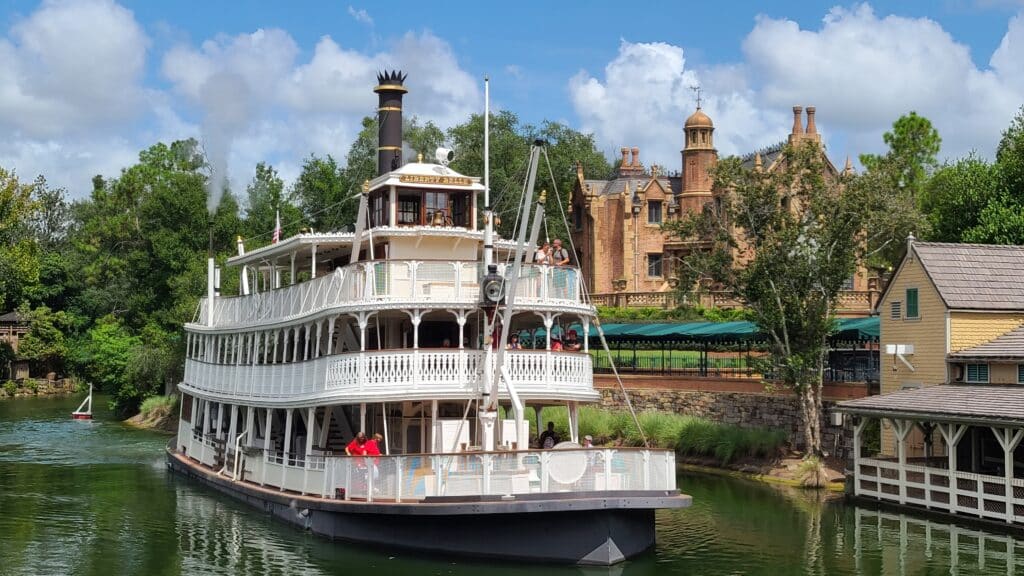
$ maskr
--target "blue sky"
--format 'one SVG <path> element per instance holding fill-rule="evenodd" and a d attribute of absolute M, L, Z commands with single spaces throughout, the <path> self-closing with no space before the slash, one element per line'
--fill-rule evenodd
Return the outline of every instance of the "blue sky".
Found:
<path fill-rule="evenodd" d="M 41 172 L 76 196 L 86 193 L 92 173 L 114 175 L 151 142 L 194 136 L 207 142 L 209 153 L 221 152 L 235 188 L 243 187 L 258 160 L 270 161 L 291 179 L 309 153 L 344 155 L 363 115 L 373 112 L 372 75 L 381 66 L 397 66 L 410 72 L 406 110 L 445 126 L 460 121 L 482 105 L 481 77 L 491 75 L 493 102 L 532 123 L 552 118 L 593 133 L 609 157 L 619 146 L 641 146 L 641 160 L 677 169 L 682 122 L 695 106 L 689 85 L 703 85 L 707 111 L 716 122 L 716 144 L 722 154 L 741 153 L 782 140 L 790 129 L 792 104 L 813 105 L 834 162 L 882 148 L 881 134 L 898 115 L 913 109 L 934 120 L 944 139 L 943 156 L 956 157 L 973 150 L 990 157 L 1000 133 L 1024 101 L 1024 3 L 1009 1 L 872 2 L 868 4 L 805 2 L 752 3 L 660 2 L 312 2 L 278 3 L 61 1 L 4 3 L 0 26 L 0 125 L 9 136 L 0 145 L 0 163 L 27 178 Z"/>

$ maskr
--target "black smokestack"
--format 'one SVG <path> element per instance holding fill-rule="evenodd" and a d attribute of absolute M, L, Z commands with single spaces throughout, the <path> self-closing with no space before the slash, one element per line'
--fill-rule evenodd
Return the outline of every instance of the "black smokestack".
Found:
<path fill-rule="evenodd" d="M 397 169 L 402 165 L 402 99 L 407 90 L 403 85 L 406 75 L 399 70 L 389 72 L 385 71 L 378 74 L 378 85 L 374 90 L 379 96 L 378 119 L 379 130 L 378 135 L 378 175 Z"/>

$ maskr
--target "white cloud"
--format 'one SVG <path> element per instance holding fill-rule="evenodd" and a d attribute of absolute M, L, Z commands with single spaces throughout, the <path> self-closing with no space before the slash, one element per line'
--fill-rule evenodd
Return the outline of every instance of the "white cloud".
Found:
<path fill-rule="evenodd" d="M 0 42 L 0 125 L 22 137 L 47 139 L 111 123 L 119 124 L 135 118 L 144 103 L 141 80 L 149 41 L 129 10 L 107 0 L 52 1 L 45 3 L 26 18 L 14 24 Z"/>
<path fill-rule="evenodd" d="M 365 9 L 356 9 L 350 5 L 347 8 L 348 14 L 355 20 L 360 23 L 369 26 L 373 26 L 374 22 L 373 18 L 368 13 Z"/>
<path fill-rule="evenodd" d="M 671 170 L 678 167 L 682 123 L 695 106 L 685 85 L 701 83 L 706 92 L 704 108 L 716 123 L 715 143 L 723 154 L 743 153 L 785 138 L 791 126 L 789 108 L 796 104 L 817 106 L 819 130 L 846 149 L 831 149 L 834 161 L 841 162 L 844 155 L 883 149 L 881 134 L 901 115 L 913 110 L 931 119 L 944 138 L 942 155 L 954 157 L 974 149 L 991 155 L 1000 135 L 1021 103 L 1024 78 L 1024 17 L 1013 17 L 1002 42 L 985 70 L 973 64 L 968 47 L 955 41 L 938 23 L 926 18 L 878 17 L 867 4 L 848 9 L 834 8 L 826 14 L 819 29 L 807 31 L 791 20 L 758 17 L 743 44 L 744 61 L 695 71 L 686 68 L 683 48 L 663 43 L 637 44 L 623 42 L 615 59 L 607 65 L 603 80 L 581 72 L 568 82 L 572 102 L 586 129 L 592 129 L 606 149 L 636 145 L 649 151 L 645 160 L 665 163 Z"/>
<path fill-rule="evenodd" d="M 403 34 L 388 50 L 370 54 L 344 48 L 328 35 L 318 41 L 308 62 L 298 61 L 299 47 L 285 30 L 269 29 L 235 36 L 219 36 L 195 46 L 183 44 L 171 49 L 164 57 L 162 69 L 174 92 L 183 96 L 197 106 L 203 115 L 203 140 L 217 174 L 226 169 L 235 190 L 243 188 L 253 165 L 260 160 L 272 162 L 286 179 L 297 175 L 302 159 L 311 154 L 331 154 L 342 160 L 359 129 L 362 117 L 375 114 L 376 96 L 372 91 L 378 71 L 399 67 L 409 75 L 406 84 L 411 92 L 405 106 L 406 113 L 445 127 L 462 121 L 481 104 L 478 85 L 461 67 L 449 44 L 428 32 Z"/>

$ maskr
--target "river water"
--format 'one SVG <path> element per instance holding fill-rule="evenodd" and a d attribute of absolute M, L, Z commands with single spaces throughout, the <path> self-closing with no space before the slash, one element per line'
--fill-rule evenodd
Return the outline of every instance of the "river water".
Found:
<path fill-rule="evenodd" d="M 0 575 L 175 575 L 179 574 L 340 575 L 389 574 L 530 576 L 584 574 L 618 575 L 715 574 L 1024 574 L 1024 540 L 918 517 L 857 507 L 815 493 L 732 479 L 684 473 L 678 478 L 681 489 L 695 498 L 692 508 L 658 514 L 658 546 L 644 556 L 611 568 L 554 567 L 436 557 L 329 542 L 273 520 L 262 513 L 169 474 L 163 461 L 167 435 L 135 430 L 113 420 L 105 410 L 105 399 L 96 398 L 97 421 L 72 421 L 69 416 L 78 398 L 0 400 Z"/>

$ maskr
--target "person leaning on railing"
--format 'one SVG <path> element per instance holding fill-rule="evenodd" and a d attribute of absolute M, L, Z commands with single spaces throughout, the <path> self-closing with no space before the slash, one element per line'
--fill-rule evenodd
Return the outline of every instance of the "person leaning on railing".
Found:
<path fill-rule="evenodd" d="M 564 298 L 567 296 L 568 280 L 569 271 L 557 268 L 552 271 L 552 285 L 555 297 Z M 570 258 L 569 253 L 562 245 L 561 240 L 556 238 L 553 242 L 551 253 L 550 263 L 556 267 L 562 267 L 570 264 Z"/>

